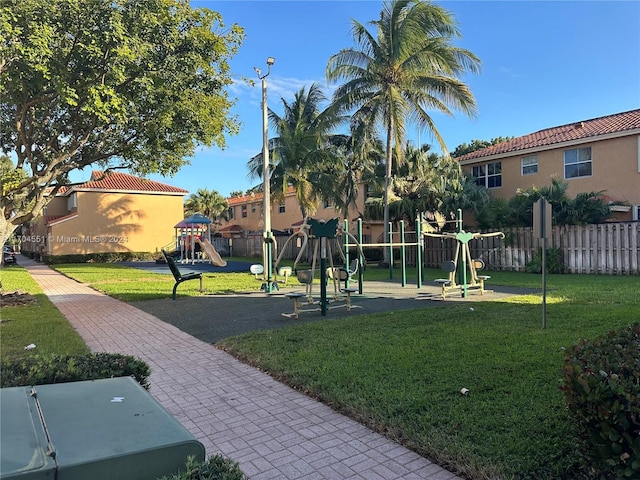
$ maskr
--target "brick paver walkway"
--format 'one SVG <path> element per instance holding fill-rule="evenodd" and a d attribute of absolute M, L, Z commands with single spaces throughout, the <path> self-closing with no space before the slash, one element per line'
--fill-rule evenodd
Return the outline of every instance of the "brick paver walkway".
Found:
<path fill-rule="evenodd" d="M 275 479 L 354 479 L 371 480 L 410 479 L 452 480 L 458 477 L 418 455 L 320 403 L 276 381 L 269 376 L 236 360 L 231 356 L 132 306 L 99 293 L 86 286 L 57 273 L 46 266 L 22 257 L 20 261 L 51 300 L 76 329 L 93 352 L 103 351 L 133 355 L 145 360 L 153 370 L 150 380 L 152 395 L 204 444 L 208 455 L 220 453 L 238 462 L 241 468 L 252 480 Z"/>

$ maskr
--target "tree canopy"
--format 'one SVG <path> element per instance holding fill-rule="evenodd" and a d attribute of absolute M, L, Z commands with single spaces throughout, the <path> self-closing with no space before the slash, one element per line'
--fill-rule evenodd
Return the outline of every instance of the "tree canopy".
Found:
<path fill-rule="evenodd" d="M 125 168 L 138 174 L 158 173 L 170 175 L 186 164 L 198 145 L 225 147 L 225 137 L 237 132 L 240 123 L 229 113 L 234 101 L 224 88 L 231 83 L 229 61 L 245 38 L 242 28 L 236 25 L 226 28 L 220 14 L 204 8 L 192 9 L 187 0 L 148 0 L 137 2 L 122 0 L 99 2 L 88 0 L 8 0 L 0 10 L 0 145 L 12 162 L 12 168 L 3 168 L 3 195 L 0 201 L 0 241 L 4 241 L 17 226 L 38 216 L 51 194 L 68 181 L 69 172 L 96 164 L 102 169 Z M 4 192 L 4 176 L 13 180 Z"/>

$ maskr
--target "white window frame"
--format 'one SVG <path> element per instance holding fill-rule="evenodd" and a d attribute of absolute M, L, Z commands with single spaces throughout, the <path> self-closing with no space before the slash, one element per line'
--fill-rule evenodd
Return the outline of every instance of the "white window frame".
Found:
<path fill-rule="evenodd" d="M 278 209 L 278 213 L 281 214 L 285 213 L 286 212 L 286 208 L 284 203 L 280 204 L 279 203 Z"/>
<path fill-rule="evenodd" d="M 578 148 L 568 149 L 563 151 L 563 161 L 564 179 L 568 180 L 576 178 L 580 178 L 591 177 L 593 174 L 593 164 L 591 147 L 576 147 Z M 568 167 L 577 166 L 578 170 L 578 175 L 567 176 L 567 166 Z M 589 164 L 589 174 L 580 174 L 581 166 Z M 569 163 L 566 155 L 575 152 L 575 161 L 569 159 Z M 588 159 L 584 158 L 588 151 Z"/>
<path fill-rule="evenodd" d="M 502 178 L 501 161 L 473 166 L 472 170 L 472 174 L 476 179 L 476 183 L 487 188 L 498 188 L 502 187 Z M 497 182 L 491 181 L 489 179 L 498 179 Z M 496 166 L 500 172 L 495 173 Z M 491 169 L 493 169 L 494 173 L 490 173 Z M 480 172 L 480 175 L 477 175 L 476 172 Z"/>
<path fill-rule="evenodd" d="M 529 155 L 531 156 L 521 157 L 521 175 L 524 176 L 533 175 L 538 173 L 538 159 L 537 155 Z"/>

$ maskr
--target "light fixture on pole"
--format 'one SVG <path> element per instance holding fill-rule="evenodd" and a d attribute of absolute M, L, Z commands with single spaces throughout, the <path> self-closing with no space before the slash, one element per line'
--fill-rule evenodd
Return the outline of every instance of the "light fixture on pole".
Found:
<path fill-rule="evenodd" d="M 270 68 L 275 62 L 275 58 L 269 56 L 266 61 L 268 69 L 264 76 L 259 68 L 254 67 L 261 81 L 262 91 L 262 100 L 263 142 L 262 152 L 263 160 L 263 195 L 264 235 L 263 263 L 265 278 L 265 282 L 262 287 L 265 292 L 269 293 L 274 289 L 278 289 L 277 284 L 272 281 L 272 266 L 273 262 L 272 255 L 273 251 L 272 246 L 274 239 L 272 238 L 271 225 L 270 171 L 269 156 L 268 133 L 267 83 L 266 78 L 270 73 Z"/>

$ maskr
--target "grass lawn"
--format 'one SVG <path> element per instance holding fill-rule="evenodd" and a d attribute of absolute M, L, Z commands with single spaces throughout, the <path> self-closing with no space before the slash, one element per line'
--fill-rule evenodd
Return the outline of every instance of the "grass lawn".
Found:
<path fill-rule="evenodd" d="M 472 478 L 547 479 L 580 479 L 580 458 L 573 439 L 574 433 L 561 391 L 563 348 L 582 338 L 596 337 L 612 329 L 640 320 L 640 277 L 553 275 L 548 277 L 547 329 L 541 329 L 541 298 L 536 295 L 520 296 L 501 301 L 459 305 L 444 302 L 441 306 L 407 312 L 366 315 L 248 334 L 225 340 L 218 346 L 280 379 L 444 465 Z M 540 286 L 540 275 L 492 272 L 492 285 Z M 471 390 L 466 396 L 460 394 L 461 387 Z"/>
<path fill-rule="evenodd" d="M 582 338 L 593 338 L 621 326 L 640 321 L 640 277 L 548 275 L 547 328 L 542 330 L 540 295 L 525 295 L 502 300 L 460 304 L 448 301 L 419 310 L 352 316 L 243 335 L 221 341 L 218 346 L 284 381 L 465 476 L 476 479 L 581 479 L 580 457 L 574 441 L 574 433 L 560 388 L 562 375 L 562 349 Z M 1 270 L 4 290 L 22 288 L 37 295 L 38 306 L 2 308 L 1 343 L 3 356 L 9 350 L 24 355 L 24 344 L 47 342 L 56 330 L 63 332 L 47 349 L 74 349 L 77 336 L 28 276 L 19 266 Z M 173 277 L 114 265 L 55 265 L 60 272 L 123 300 L 139 300 L 170 297 Z M 209 293 L 259 289 L 259 283 L 248 273 L 229 274 L 205 274 L 205 289 Z M 491 271 L 488 286 L 540 287 L 540 275 Z M 178 288 L 179 295 L 198 295 L 198 282 L 186 282 Z M 388 278 L 388 271 L 368 267 L 364 281 Z M 24 322 L 32 327 L 26 336 L 6 334 Z M 427 270 L 425 284 L 442 275 L 439 271 Z M 408 280 L 415 289 L 415 272 L 409 271 Z M 469 395 L 461 395 L 460 388 L 469 388 Z"/>
<path fill-rule="evenodd" d="M 71 355 L 89 353 L 89 350 L 82 339 L 72 327 L 67 320 L 50 301 L 26 270 L 18 265 L 0 267 L 2 285 L 5 291 L 10 292 L 17 290 L 22 290 L 31 294 L 36 302 L 30 305 L 10 307 L 3 307 L 0 311 L 0 352 L 3 358 L 9 357 L 13 358 L 24 357 L 36 354 L 45 354 L 54 353 Z M 32 343 L 36 345 L 35 349 L 25 351 L 24 347 Z"/>

